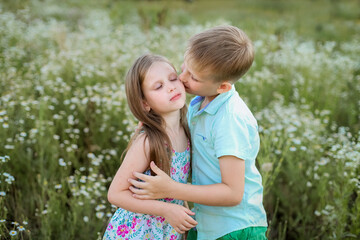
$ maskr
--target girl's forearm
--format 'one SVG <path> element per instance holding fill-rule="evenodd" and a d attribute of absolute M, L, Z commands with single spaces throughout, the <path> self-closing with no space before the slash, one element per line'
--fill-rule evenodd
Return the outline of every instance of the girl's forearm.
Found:
<path fill-rule="evenodd" d="M 139 213 L 160 216 L 164 217 L 167 208 L 169 204 L 169 203 L 164 202 L 156 200 L 140 200 L 133 197 L 131 192 L 129 190 L 125 190 L 121 192 L 114 194 L 109 194 L 108 197 L 109 202 L 114 205 L 129 211 Z"/>

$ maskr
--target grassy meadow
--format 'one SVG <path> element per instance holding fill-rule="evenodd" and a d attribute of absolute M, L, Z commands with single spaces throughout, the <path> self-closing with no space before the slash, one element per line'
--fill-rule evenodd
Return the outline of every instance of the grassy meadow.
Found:
<path fill-rule="evenodd" d="M 231 24 L 242 28 L 252 38 L 256 52 L 256 59 L 251 69 L 236 85 L 237 90 L 253 112 L 258 121 L 261 140 L 261 147 L 257 161 L 263 178 L 264 200 L 269 226 L 267 234 L 269 239 L 360 239 L 360 2 L 355 0 L 342 1 L 326 0 L 270 0 L 218 1 L 192 0 L 153 1 L 77 0 L 60 1 L 50 0 L 1 0 L 0 8 L 0 239 L 100 239 L 110 217 L 116 208 L 107 202 L 107 189 L 121 162 L 120 157 L 137 123 L 127 106 L 124 88 L 124 77 L 132 62 L 143 53 L 152 52 L 166 56 L 180 69 L 187 40 L 193 34 L 221 24 Z"/>

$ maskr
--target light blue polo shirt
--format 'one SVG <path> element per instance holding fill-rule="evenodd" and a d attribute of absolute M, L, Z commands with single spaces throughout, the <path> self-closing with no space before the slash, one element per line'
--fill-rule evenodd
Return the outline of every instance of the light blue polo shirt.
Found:
<path fill-rule="evenodd" d="M 219 95 L 204 108 L 200 110 L 200 106 L 204 98 L 199 96 L 193 98 L 190 104 L 188 114 L 188 120 L 191 133 L 193 154 L 192 155 L 192 184 L 197 185 L 204 185 L 221 183 L 221 176 L 219 162 L 219 157 L 227 155 L 235 156 L 241 159 L 245 160 L 245 180 L 244 195 L 240 204 L 236 206 L 229 207 L 217 206 L 207 206 L 199 204 L 195 204 L 195 215 L 197 222 L 198 240 L 210 240 L 218 238 L 231 232 L 253 226 L 267 226 L 266 214 L 262 203 L 263 197 L 263 189 L 261 176 L 255 165 L 255 160 L 259 150 L 260 139 L 259 139 L 257 122 L 253 115 L 239 95 L 233 85 L 231 90 L 225 93 Z"/>

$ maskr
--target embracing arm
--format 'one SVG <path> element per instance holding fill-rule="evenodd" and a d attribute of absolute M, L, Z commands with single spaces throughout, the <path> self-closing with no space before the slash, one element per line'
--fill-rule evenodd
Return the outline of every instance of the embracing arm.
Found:
<path fill-rule="evenodd" d="M 214 206 L 234 206 L 240 203 L 242 199 L 244 191 L 245 173 L 245 161 L 234 156 L 223 156 L 219 158 L 221 177 L 221 183 L 206 185 L 198 185 L 182 184 L 174 181 L 167 177 L 165 173 L 156 167 L 154 163 L 150 163 L 154 172 L 158 174 L 157 176 L 147 176 L 137 173 L 133 175 L 147 182 L 139 182 L 131 179 L 131 184 L 141 189 L 130 188 L 136 198 L 143 199 L 154 199 L 158 198 L 169 197 L 193 202 L 205 205 Z"/>
<path fill-rule="evenodd" d="M 188 215 L 195 215 L 190 210 L 180 205 L 163 202 L 155 200 L 142 200 L 134 198 L 129 190 L 130 184 L 127 179 L 131 176 L 133 171 L 143 172 L 149 164 L 149 161 L 147 155 L 149 147 L 148 143 L 143 134 L 136 138 L 128 151 L 108 190 L 108 201 L 112 204 L 132 212 L 155 215 L 165 217 L 168 221 L 175 229 L 177 231 L 181 233 L 196 225 L 196 222 Z"/>

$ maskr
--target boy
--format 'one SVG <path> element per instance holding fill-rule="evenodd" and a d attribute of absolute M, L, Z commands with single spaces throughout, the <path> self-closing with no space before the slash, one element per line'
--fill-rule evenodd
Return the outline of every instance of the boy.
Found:
<path fill-rule="evenodd" d="M 146 182 L 141 182 L 129 180 L 138 189 L 131 187 L 135 197 L 143 199 L 151 199 L 169 197 L 194 202 L 197 223 L 197 239 L 266 239 L 265 234 L 267 227 L 266 214 L 262 203 L 263 191 L 261 176 L 255 165 L 255 161 L 259 148 L 259 139 L 257 123 L 251 112 L 238 94 L 233 84 L 249 70 L 254 58 L 254 50 L 251 42 L 244 32 L 234 26 L 219 26 L 195 35 L 190 39 L 189 46 L 186 52 L 182 72 L 179 76 L 184 85 L 187 92 L 198 95 L 190 103 L 188 115 L 188 121 L 191 133 L 192 145 L 192 185 L 177 183 L 172 180 L 152 163 L 151 168 L 158 176 L 145 176 L 139 173 L 133 173 L 136 177 Z M 192 228 L 187 239 L 196 239 L 196 232 Z M 189 227 L 184 226 L 184 231 Z"/>

